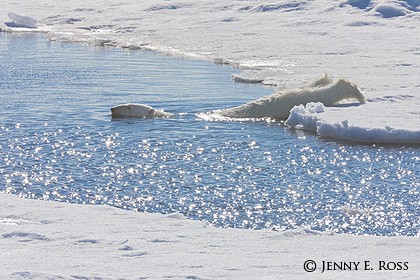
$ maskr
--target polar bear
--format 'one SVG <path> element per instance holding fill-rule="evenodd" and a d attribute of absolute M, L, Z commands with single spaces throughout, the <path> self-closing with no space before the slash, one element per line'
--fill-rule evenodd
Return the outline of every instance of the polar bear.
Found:
<path fill-rule="evenodd" d="M 307 86 L 299 88 L 280 91 L 275 93 L 233 108 L 212 112 L 225 117 L 234 118 L 264 118 L 287 119 L 293 107 L 301 104 L 305 105 L 310 102 L 321 102 L 326 106 L 332 106 L 345 99 L 354 99 L 364 104 L 367 101 L 356 85 L 343 78 L 334 83 L 328 75 L 324 75 Z"/>
<path fill-rule="evenodd" d="M 142 118 L 163 117 L 169 117 L 173 116 L 173 114 L 160 110 L 158 110 L 150 106 L 142 104 L 123 104 L 125 105 L 120 105 L 113 108 L 111 108 L 111 112 L 112 118 Z"/>

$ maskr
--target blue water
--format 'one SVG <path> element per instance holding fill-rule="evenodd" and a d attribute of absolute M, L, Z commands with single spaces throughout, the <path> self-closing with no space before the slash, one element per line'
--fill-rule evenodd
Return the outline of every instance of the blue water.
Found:
<path fill-rule="evenodd" d="M 206 220 L 219 227 L 287 229 L 302 227 L 346 233 L 384 235 L 418 235 L 420 227 L 420 151 L 418 147 L 357 145 L 320 138 L 314 135 L 287 129 L 279 122 L 234 122 L 206 121 L 196 117 L 197 113 L 234 106 L 271 93 L 271 88 L 233 83 L 230 78 L 234 69 L 205 62 L 181 60 L 152 53 L 48 41 L 44 35 L 0 34 L 0 102 L 2 109 L 0 116 L 0 191 L 32 198 L 90 204 L 103 204 L 140 211 L 167 213 L 178 211 L 192 219 Z M 143 103 L 181 115 L 167 119 L 145 119 L 118 121 L 111 121 L 110 108 L 121 103 Z"/>

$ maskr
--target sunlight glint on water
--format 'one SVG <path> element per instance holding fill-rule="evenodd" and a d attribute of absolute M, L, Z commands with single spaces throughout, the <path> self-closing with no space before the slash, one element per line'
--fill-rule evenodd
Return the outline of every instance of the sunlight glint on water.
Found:
<path fill-rule="evenodd" d="M 300 227 L 359 234 L 400 235 L 415 235 L 419 233 L 419 219 L 420 155 L 417 147 L 381 147 L 353 145 L 321 139 L 309 134 L 291 131 L 278 123 L 256 122 L 213 122 L 200 120 L 195 113 L 233 106 L 271 93 L 272 89 L 259 86 L 233 83 L 230 78 L 233 69 L 204 62 L 181 60 L 149 53 L 133 52 L 117 49 L 94 48 L 82 45 L 48 42 L 44 35 L 20 36 L 1 34 L 0 39 L 0 100 L 3 105 L 3 111 L 0 117 L 0 190 L 28 197 L 91 204 L 106 204 L 126 209 L 166 213 L 178 211 L 193 219 L 203 219 L 221 227 L 286 229 Z M 147 119 L 123 121 L 111 121 L 109 108 L 122 103 L 144 103 L 181 115 L 168 119 Z"/>

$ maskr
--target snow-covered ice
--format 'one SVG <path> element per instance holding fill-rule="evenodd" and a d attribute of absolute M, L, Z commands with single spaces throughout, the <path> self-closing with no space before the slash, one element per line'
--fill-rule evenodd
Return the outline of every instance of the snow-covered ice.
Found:
<path fill-rule="evenodd" d="M 0 193 L 0 246 L 2 250 L 0 257 L 0 278 L 5 279 L 284 279 L 417 279 L 420 274 L 420 265 L 418 259 L 420 244 L 418 237 L 386 237 L 339 235 L 319 232 L 308 229 L 300 229 L 281 232 L 213 228 L 204 222 L 187 220 L 180 214 L 169 215 L 138 213 L 106 206 L 80 205 L 24 199 Z M 322 261 L 331 261 L 362 262 L 357 271 L 322 271 Z M 408 270 L 388 271 L 380 268 L 380 262 L 407 262 Z M 319 268 L 311 273 L 305 271 L 303 267 L 306 260 L 314 260 Z M 369 270 L 362 269 L 366 260 L 369 264 Z"/>
<path fill-rule="evenodd" d="M 418 144 L 420 137 L 420 131 L 411 129 L 413 123 L 407 123 L 403 117 L 398 116 L 393 119 L 391 117 L 391 111 L 399 108 L 404 111 L 405 107 L 394 104 L 390 101 L 389 103 L 383 103 L 379 105 L 372 103 L 367 103 L 364 107 L 360 106 L 356 108 L 347 107 L 329 108 L 325 107 L 322 103 L 310 103 L 305 106 L 300 105 L 293 108 L 289 117 L 285 123 L 288 126 L 297 129 L 303 129 L 313 131 L 320 135 L 337 139 L 357 141 L 359 142 L 390 143 L 409 143 Z M 383 121 L 374 119 L 370 121 L 364 120 L 365 116 L 363 114 L 366 109 L 377 110 L 381 110 L 385 119 L 388 117 L 390 121 L 385 124 Z M 354 125 L 352 124 L 367 122 L 363 125 Z M 345 113 L 349 110 L 353 111 L 350 115 Z"/>

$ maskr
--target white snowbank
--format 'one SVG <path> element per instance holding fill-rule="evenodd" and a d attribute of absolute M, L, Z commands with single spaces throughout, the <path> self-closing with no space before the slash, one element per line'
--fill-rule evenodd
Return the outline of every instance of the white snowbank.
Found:
<path fill-rule="evenodd" d="M 37 20 L 28 16 L 22 14 L 11 12 L 9 12 L 8 15 L 9 18 L 13 20 L 13 22 L 9 22 L 6 24 L 10 27 L 16 27 L 31 28 L 35 28 L 37 24 Z"/>
<path fill-rule="evenodd" d="M 225 279 L 375 279 L 417 279 L 420 274 L 420 264 L 418 258 L 420 243 L 418 237 L 383 237 L 340 235 L 317 232 L 309 229 L 293 230 L 283 232 L 225 229 L 214 228 L 203 222 L 187 220 L 180 214 L 167 215 L 138 213 L 105 206 L 81 205 L 23 199 L 0 193 L 0 247 L 2 251 L 0 255 L 0 279 Z M 348 271 L 322 271 L 322 261 L 331 262 L 360 262 L 358 270 Z M 390 269 L 398 262 L 407 264 L 408 269 L 388 271 L 380 267 L 381 262 L 390 262 Z M 313 273 L 304 271 L 304 262 L 312 259 L 318 267 Z M 365 262 L 369 263 L 369 270 L 364 269 Z M 314 267 L 311 263 L 307 267 Z"/>
<path fill-rule="evenodd" d="M 337 108 L 327 108 L 321 103 L 310 103 L 305 106 L 296 106 L 291 110 L 290 115 L 284 124 L 292 128 L 314 131 L 320 135 L 334 138 L 358 142 L 379 143 L 397 143 L 416 144 L 420 143 L 420 130 L 419 123 L 408 123 L 403 119 L 398 119 L 393 122 L 387 123 L 373 123 L 367 118 L 363 120 L 364 115 L 357 115 L 358 110 L 363 114 L 363 110 L 375 110 L 380 109 L 383 113 L 385 118 L 400 106 L 393 103 L 382 103 L 378 105 L 373 102 L 370 102 L 359 107 Z M 352 110 L 354 115 L 345 114 L 347 110 Z"/>
<path fill-rule="evenodd" d="M 405 16 L 414 12 L 419 12 L 420 0 L 384 0 L 380 1 L 362 0 L 347 0 L 342 3 L 341 6 L 348 5 L 364 10 L 368 11 L 372 10 L 377 13 L 375 14 L 384 18 L 391 18 Z"/>
<path fill-rule="evenodd" d="M 288 118 L 285 122 L 285 126 L 286 125 L 292 128 L 313 131 L 317 131 L 317 123 L 318 121 L 317 114 L 325 112 L 325 107 L 322 103 L 318 102 L 312 102 L 305 105 L 296 106 L 291 110 Z"/>

